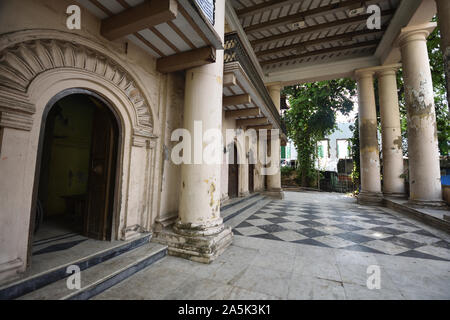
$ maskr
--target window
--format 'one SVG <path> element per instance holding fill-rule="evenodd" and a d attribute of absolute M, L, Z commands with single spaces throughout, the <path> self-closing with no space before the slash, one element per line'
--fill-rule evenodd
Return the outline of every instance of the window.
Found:
<path fill-rule="evenodd" d="M 337 139 L 337 155 L 338 159 L 347 159 L 351 157 L 350 146 L 350 141 L 346 139 Z"/>

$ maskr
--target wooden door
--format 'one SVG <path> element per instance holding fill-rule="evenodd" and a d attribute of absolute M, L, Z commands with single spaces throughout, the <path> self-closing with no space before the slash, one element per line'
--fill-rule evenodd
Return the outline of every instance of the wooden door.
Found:
<path fill-rule="evenodd" d="M 90 161 L 89 184 L 86 216 L 84 224 L 84 233 L 88 237 L 100 240 L 111 240 L 113 199 L 114 195 L 116 144 L 116 133 L 113 117 L 107 107 L 97 103 L 96 109 L 94 113 L 92 141 L 91 144 L 91 157 Z"/>
<path fill-rule="evenodd" d="M 254 169 L 255 165 L 254 164 L 250 164 L 248 165 L 249 177 L 249 192 L 252 193 L 254 192 Z"/>
<path fill-rule="evenodd" d="M 233 159 L 232 163 L 229 163 L 229 168 L 228 173 L 229 177 L 228 186 L 228 194 L 229 198 L 234 198 L 238 196 L 239 180 L 239 165 L 237 162 L 237 149 L 235 145 L 234 147 L 234 152 Z"/>

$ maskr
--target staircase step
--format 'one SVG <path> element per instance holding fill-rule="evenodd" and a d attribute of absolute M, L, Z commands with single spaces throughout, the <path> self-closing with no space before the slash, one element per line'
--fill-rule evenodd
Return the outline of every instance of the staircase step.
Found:
<path fill-rule="evenodd" d="M 233 218 L 254 205 L 259 202 L 264 200 L 266 198 L 260 194 L 256 194 L 246 198 L 243 198 L 242 200 L 230 207 L 227 207 L 225 210 L 221 209 L 221 214 L 224 222 L 226 222 L 231 219 Z"/>
<path fill-rule="evenodd" d="M 81 287 L 79 290 L 72 290 L 67 288 L 67 279 L 62 279 L 23 296 L 18 300 L 86 300 L 100 293 L 117 284 L 167 255 L 167 246 L 154 243 L 149 243 L 140 247 L 85 270 L 80 273 Z"/>
<path fill-rule="evenodd" d="M 8 300 L 15 299 L 67 277 L 67 267 L 71 265 L 77 265 L 80 269 L 82 271 L 121 255 L 129 251 L 149 243 L 152 234 L 146 234 L 138 238 L 124 242 L 120 242 L 115 246 L 85 257 L 81 259 L 78 259 L 43 272 L 8 284 L 0 288 L 0 300 Z"/>
<path fill-rule="evenodd" d="M 246 197 L 236 198 L 235 198 L 225 201 L 225 203 L 221 204 L 221 211 L 224 211 L 232 207 L 250 199 L 260 196 L 261 195 L 257 192 Z"/>

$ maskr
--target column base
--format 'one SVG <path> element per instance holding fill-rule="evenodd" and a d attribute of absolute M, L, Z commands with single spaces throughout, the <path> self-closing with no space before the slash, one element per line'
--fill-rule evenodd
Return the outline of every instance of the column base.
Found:
<path fill-rule="evenodd" d="M 357 200 L 358 204 L 367 205 L 381 205 L 383 201 L 383 194 L 380 192 L 367 192 L 363 191 L 357 196 Z"/>
<path fill-rule="evenodd" d="M 183 231 L 180 232 L 179 227 L 167 228 L 157 233 L 154 240 L 168 246 L 168 254 L 197 262 L 208 264 L 212 262 L 225 251 L 226 248 L 232 243 L 233 235 L 230 227 L 226 227 L 222 224 L 219 232 L 207 235 L 203 232 L 194 227 L 188 231 L 186 227 L 183 227 Z"/>
<path fill-rule="evenodd" d="M 442 209 L 446 209 L 448 208 L 447 203 L 441 200 L 434 201 L 422 200 L 415 200 L 409 199 L 408 201 L 408 205 L 415 207 L 424 208 Z"/>
<path fill-rule="evenodd" d="M 263 192 L 262 191 L 263 195 L 273 198 L 278 199 L 284 199 L 284 193 L 282 189 L 281 188 L 279 189 L 270 189 Z"/>
<path fill-rule="evenodd" d="M 250 195 L 250 192 L 248 191 L 244 192 L 239 192 L 239 197 L 246 197 Z"/>

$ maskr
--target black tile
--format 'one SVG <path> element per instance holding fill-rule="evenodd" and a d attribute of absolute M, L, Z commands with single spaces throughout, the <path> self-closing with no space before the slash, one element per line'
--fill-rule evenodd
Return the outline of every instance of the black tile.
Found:
<path fill-rule="evenodd" d="M 369 219 L 371 220 L 366 220 L 363 222 L 367 223 L 380 226 L 384 226 L 391 225 L 392 223 L 379 220 L 375 219 Z"/>
<path fill-rule="evenodd" d="M 436 237 L 435 235 L 425 230 L 421 229 L 420 230 L 412 231 L 412 233 L 414 233 L 426 236 L 432 237 Z"/>
<path fill-rule="evenodd" d="M 294 241 L 292 242 L 302 244 L 309 245 L 324 247 L 329 248 L 331 247 L 325 244 L 320 242 L 319 242 L 313 239 L 305 239 L 301 240 Z"/>
<path fill-rule="evenodd" d="M 311 228 L 324 226 L 324 224 L 314 221 L 308 220 L 310 221 L 298 221 L 297 223 L 308 227 L 312 227 Z"/>
<path fill-rule="evenodd" d="M 336 225 L 332 225 L 339 228 L 343 230 L 349 231 L 353 231 L 362 230 L 362 228 L 356 226 L 345 224 L 334 224 Z"/>
<path fill-rule="evenodd" d="M 33 253 L 32 255 L 37 255 L 54 252 L 67 250 L 83 242 L 89 240 L 86 238 L 84 239 L 60 243 L 48 246 Z"/>
<path fill-rule="evenodd" d="M 267 225 L 258 226 L 258 228 L 263 229 L 263 230 L 268 232 L 271 233 L 283 231 L 284 231 L 288 230 L 276 224 L 269 224 Z"/>
<path fill-rule="evenodd" d="M 385 238 L 380 240 L 382 241 L 389 242 L 399 246 L 405 247 L 409 249 L 415 249 L 419 247 L 423 246 L 425 245 L 416 241 L 411 240 L 395 236 L 392 237 Z"/>
<path fill-rule="evenodd" d="M 294 231 L 300 234 L 308 237 L 311 238 L 322 236 L 328 235 L 327 234 L 318 230 L 311 228 L 303 228 L 305 229 L 295 230 Z"/>
<path fill-rule="evenodd" d="M 410 257 L 417 258 L 428 259 L 444 261 L 450 261 L 439 257 L 424 253 L 414 250 L 410 250 L 397 255 L 398 256 Z"/>
<path fill-rule="evenodd" d="M 408 232 L 400 230 L 387 227 L 376 227 L 374 228 L 369 229 L 375 231 L 376 231 L 388 234 L 395 235 L 399 235 Z"/>
<path fill-rule="evenodd" d="M 282 241 L 282 240 L 278 238 L 271 234 L 261 234 L 257 235 L 251 235 L 251 237 L 261 238 L 266 239 L 273 240 Z"/>
<path fill-rule="evenodd" d="M 450 243 L 444 240 L 442 240 L 438 242 L 432 244 L 432 246 L 443 248 L 450 250 Z"/>
<path fill-rule="evenodd" d="M 370 241 L 373 241 L 373 239 L 365 236 L 350 232 L 345 233 L 337 234 L 336 235 L 336 236 L 346 240 L 351 241 L 357 243 L 362 243 Z"/>
<path fill-rule="evenodd" d="M 245 221 L 241 223 L 236 227 L 234 228 L 241 228 L 247 227 L 251 227 L 255 226 L 251 224 Z"/>
<path fill-rule="evenodd" d="M 252 220 L 261 219 L 261 218 L 255 215 L 263 212 L 256 212 L 256 213 L 247 218 L 246 220 Z"/>
<path fill-rule="evenodd" d="M 321 217 L 316 215 L 310 214 L 303 214 L 305 215 L 301 215 L 301 217 L 307 219 L 312 220 L 321 219 Z"/>
<path fill-rule="evenodd" d="M 232 230 L 234 235 L 242 235 L 240 232 L 235 229 Z"/>
<path fill-rule="evenodd" d="M 277 224 L 285 222 L 289 222 L 291 221 L 280 217 L 275 217 L 277 218 L 266 218 L 265 220 L 269 221 L 275 224 Z"/>
<path fill-rule="evenodd" d="M 365 245 L 352 245 L 350 246 L 339 248 L 342 249 L 354 251 L 364 252 L 371 253 L 386 254 L 382 252 L 372 248 L 364 246 Z"/>

